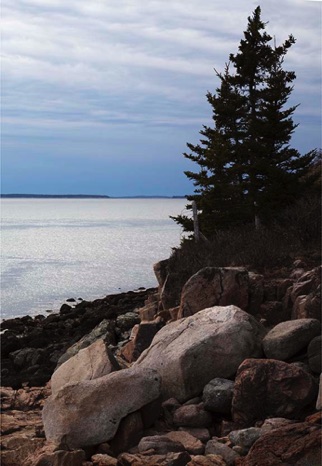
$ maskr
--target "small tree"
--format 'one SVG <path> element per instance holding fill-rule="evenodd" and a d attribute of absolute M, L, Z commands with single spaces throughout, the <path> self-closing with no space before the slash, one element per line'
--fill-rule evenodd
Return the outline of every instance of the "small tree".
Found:
<path fill-rule="evenodd" d="M 185 171 L 186 176 L 193 181 L 195 186 L 195 195 L 187 196 L 187 200 L 195 200 L 200 211 L 199 217 L 200 229 L 206 236 L 210 236 L 218 229 L 223 229 L 255 221 L 269 222 L 273 213 L 291 203 L 298 194 L 300 181 L 311 163 L 313 157 L 312 153 L 302 156 L 294 149 L 288 146 L 296 126 L 293 122 L 292 116 L 297 106 L 284 108 L 293 89 L 292 83 L 295 78 L 295 72 L 283 70 L 284 57 L 291 46 L 296 42 L 292 35 L 280 46 L 271 45 L 273 38 L 265 32 L 265 25 L 261 19 L 261 8 L 257 7 L 252 16 L 248 18 L 248 25 L 236 55 L 232 54 L 223 74 L 215 72 L 221 83 L 214 94 L 208 92 L 207 99 L 212 107 L 214 127 L 204 126 L 200 133 L 203 137 L 198 145 L 186 144 L 191 152 L 183 155 L 200 166 L 199 172 Z M 187 216 L 178 216 L 173 219 L 183 226 L 186 231 L 192 231 L 192 222 Z"/>

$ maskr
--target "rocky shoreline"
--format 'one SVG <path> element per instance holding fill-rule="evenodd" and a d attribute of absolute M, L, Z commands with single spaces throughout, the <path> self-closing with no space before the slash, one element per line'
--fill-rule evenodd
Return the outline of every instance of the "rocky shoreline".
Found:
<path fill-rule="evenodd" d="M 91 302 L 71 302 L 63 305 L 58 314 L 10 319 L 2 323 L 2 449 L 1 458 L 3 466 L 128 466 L 151 465 L 230 466 L 321 465 L 321 386 L 319 394 L 319 376 L 321 372 L 321 267 L 310 268 L 301 260 L 297 260 L 287 274 L 265 277 L 242 268 L 206 267 L 182 284 L 182 277 L 169 273 L 167 260 L 153 266 L 160 288 L 111 295 Z"/>

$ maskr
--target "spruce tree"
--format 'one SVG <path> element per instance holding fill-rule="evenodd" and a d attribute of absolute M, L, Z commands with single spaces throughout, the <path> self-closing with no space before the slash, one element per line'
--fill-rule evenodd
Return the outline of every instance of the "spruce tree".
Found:
<path fill-rule="evenodd" d="M 213 127 L 204 126 L 200 133 L 203 137 L 198 145 L 187 144 L 191 153 L 184 153 L 185 157 L 198 164 L 200 168 L 198 172 L 186 171 L 187 178 L 193 180 L 195 187 L 195 194 L 187 197 L 188 201 L 195 200 L 199 210 L 200 229 L 208 238 L 218 230 L 249 223 L 255 221 L 268 224 L 274 213 L 294 201 L 299 191 L 299 184 L 312 159 L 312 153 L 302 157 L 298 151 L 290 147 L 289 143 L 296 126 L 293 121 L 292 116 L 297 106 L 284 108 L 292 91 L 295 72 L 283 70 L 284 57 L 295 41 L 292 35 L 281 45 L 276 47 L 272 37 L 265 32 L 266 24 L 261 21 L 261 10 L 258 6 L 248 21 L 247 29 L 235 55 L 231 54 L 223 74 L 217 73 L 220 83 L 214 95 L 208 92 L 207 98 L 212 108 Z M 184 215 L 173 218 L 188 231 L 192 231 L 192 221 Z"/>

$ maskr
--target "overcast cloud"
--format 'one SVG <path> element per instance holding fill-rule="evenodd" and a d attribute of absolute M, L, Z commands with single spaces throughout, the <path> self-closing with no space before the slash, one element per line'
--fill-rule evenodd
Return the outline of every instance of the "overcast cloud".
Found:
<path fill-rule="evenodd" d="M 192 191 L 192 186 L 182 173 L 188 166 L 182 155 L 186 142 L 197 142 L 202 124 L 210 124 L 211 109 L 205 98 L 207 90 L 214 91 L 218 83 L 213 69 L 222 70 L 230 53 L 235 53 L 247 23 L 247 18 L 258 5 L 257 1 L 187 0 L 76 0 L 2 0 L 2 192 L 85 193 L 118 195 L 152 194 L 180 195 Z M 293 33 L 297 41 L 286 58 L 285 68 L 295 70 L 297 77 L 291 103 L 300 103 L 294 119 L 300 124 L 292 143 L 303 153 L 321 145 L 321 2 L 300 0 L 266 0 L 262 6 L 262 19 L 269 22 L 267 30 L 280 43 Z"/>

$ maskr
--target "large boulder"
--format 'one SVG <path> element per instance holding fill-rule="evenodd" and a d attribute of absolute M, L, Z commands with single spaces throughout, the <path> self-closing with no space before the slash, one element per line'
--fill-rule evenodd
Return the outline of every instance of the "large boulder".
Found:
<path fill-rule="evenodd" d="M 161 384 L 160 375 L 154 370 L 136 366 L 128 369 L 117 371 L 97 379 L 84 381 L 73 385 L 71 384 L 65 386 L 46 401 L 42 414 L 45 432 L 47 439 L 52 441 L 56 444 L 69 448 L 77 448 L 100 444 L 113 438 L 122 419 L 130 413 L 138 410 L 159 397 Z"/>
<path fill-rule="evenodd" d="M 320 334 L 321 330 L 321 323 L 315 319 L 297 319 L 299 320 L 294 320 L 283 322 L 277 325 L 271 330 L 268 333 L 263 340 L 263 346 L 264 352 L 267 358 L 283 360 L 286 360 L 295 355 L 308 346 L 308 345 L 313 338 Z"/>
<path fill-rule="evenodd" d="M 162 394 L 165 399 L 174 397 L 180 401 L 186 401 L 201 393 L 205 385 L 215 377 L 231 378 L 236 372 L 240 364 L 244 359 L 252 357 L 257 358 L 262 356 L 261 342 L 265 332 L 264 327 L 253 317 L 235 306 L 226 307 L 214 307 L 206 309 L 192 316 L 171 323 L 162 328 L 155 336 L 149 348 L 143 353 L 135 364 L 145 368 L 154 368 L 159 372 L 162 378 Z"/>
<path fill-rule="evenodd" d="M 316 400 L 318 386 L 314 378 L 307 372 L 293 364 L 287 364 L 286 362 L 270 359 L 247 359 L 239 367 L 235 381 L 232 408 L 233 419 L 235 423 L 245 427 L 253 425 L 258 420 L 263 420 L 269 417 L 283 417 L 291 419 L 298 419 L 304 414 L 307 408 L 312 407 Z"/>
<path fill-rule="evenodd" d="M 101 377 L 114 371 L 114 368 L 108 356 L 105 344 L 103 340 L 99 340 L 88 347 L 81 350 L 74 356 L 69 359 L 58 368 L 54 373 L 51 379 L 51 383 L 52 393 L 57 393 L 60 388 L 69 383 L 76 383 Z"/>
<path fill-rule="evenodd" d="M 245 310 L 248 306 L 249 294 L 249 278 L 247 269 L 231 267 L 227 268 L 207 267 L 202 269 L 194 275 L 187 281 L 182 290 L 179 314 L 178 318 L 190 316 L 203 309 L 213 306 L 218 306 L 235 305 Z"/>

